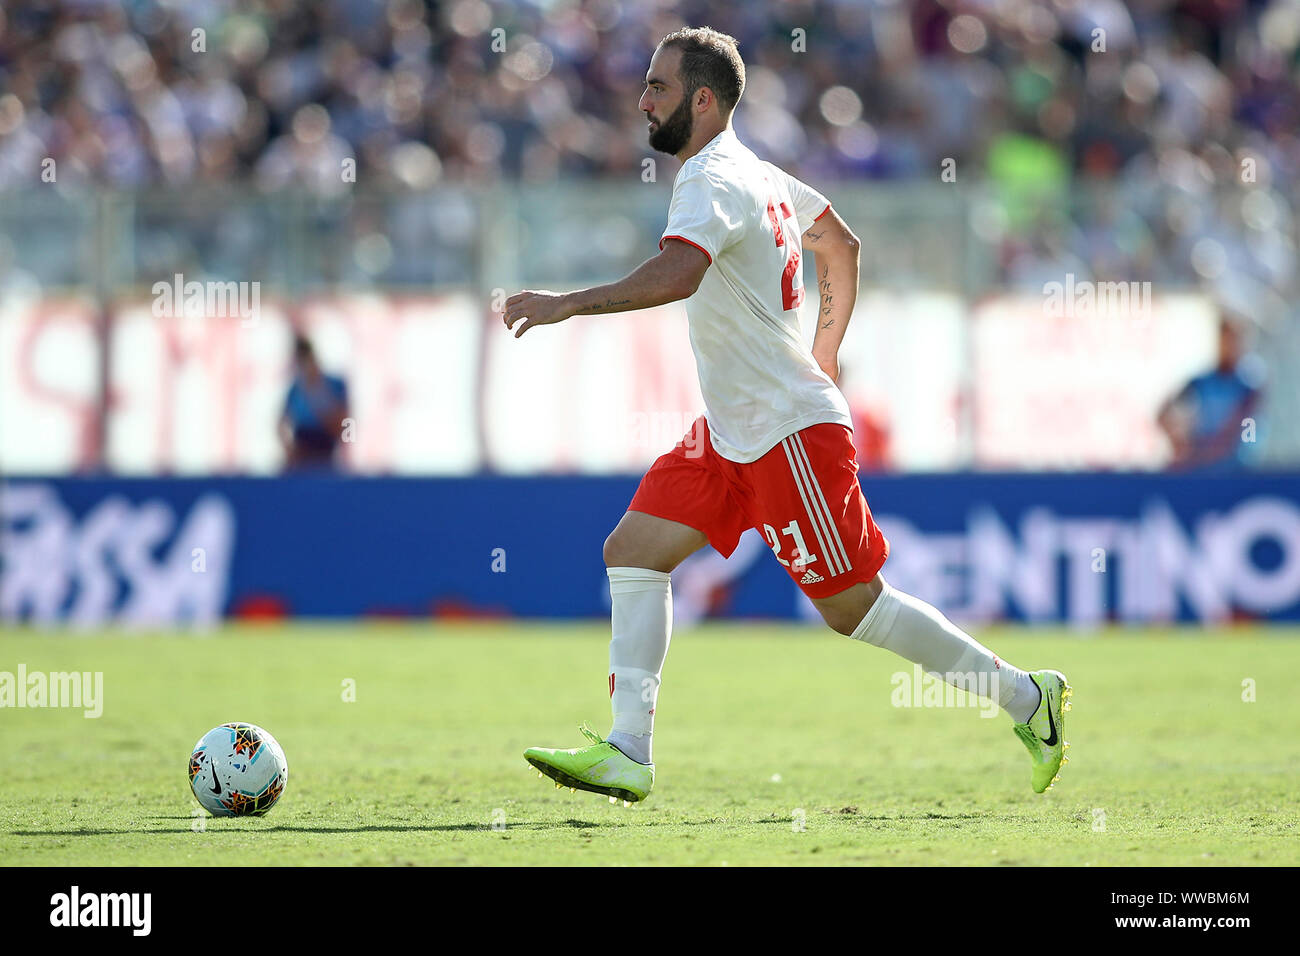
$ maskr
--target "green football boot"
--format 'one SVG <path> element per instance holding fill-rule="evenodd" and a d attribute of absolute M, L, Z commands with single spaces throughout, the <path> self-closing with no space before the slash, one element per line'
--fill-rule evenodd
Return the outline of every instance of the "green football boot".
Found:
<path fill-rule="evenodd" d="M 1064 740 L 1065 728 L 1064 713 L 1072 708 L 1069 700 L 1073 691 L 1063 674 L 1050 670 L 1030 672 L 1030 676 L 1039 687 L 1042 697 L 1040 704 L 1027 723 L 1013 725 L 1014 731 L 1029 751 L 1033 762 L 1031 782 L 1034 792 L 1043 793 L 1059 780 L 1060 768 L 1070 759 L 1064 755 L 1070 744 Z"/>
<path fill-rule="evenodd" d="M 524 752 L 525 759 L 540 773 L 555 780 L 557 788 L 565 786 L 606 795 L 612 802 L 623 801 L 627 804 L 644 800 L 653 788 L 655 766 L 637 763 L 584 725 L 580 729 L 592 742 L 591 746 L 566 750 L 531 747 Z"/>

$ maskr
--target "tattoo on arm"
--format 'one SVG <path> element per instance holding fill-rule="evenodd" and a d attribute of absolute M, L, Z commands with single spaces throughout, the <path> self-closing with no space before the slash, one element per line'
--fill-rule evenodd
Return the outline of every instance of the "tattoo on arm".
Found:
<path fill-rule="evenodd" d="M 595 313 L 599 313 L 607 311 L 614 308 L 629 304 L 632 300 L 628 299 L 617 300 L 607 299 L 603 304 L 599 303 L 594 304 L 579 309 L 576 314 Z"/>
<path fill-rule="evenodd" d="M 819 284 L 822 302 L 821 316 L 828 319 L 821 326 L 821 328 L 828 328 L 834 325 L 834 319 L 828 318 L 832 310 L 833 300 L 833 294 L 832 285 L 829 279 L 829 267 L 824 264 Z"/>
<path fill-rule="evenodd" d="M 809 230 L 806 234 L 807 238 L 806 240 L 808 244 L 815 244 L 822 239 L 826 232 L 816 232 Z"/>

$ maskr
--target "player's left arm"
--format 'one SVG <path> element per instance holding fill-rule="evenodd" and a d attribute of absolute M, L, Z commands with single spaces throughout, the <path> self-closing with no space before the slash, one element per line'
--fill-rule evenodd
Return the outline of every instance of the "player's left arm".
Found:
<path fill-rule="evenodd" d="M 859 239 L 833 209 L 829 207 L 802 235 L 803 248 L 813 252 L 820 296 L 816 330 L 811 352 L 821 368 L 835 382 L 839 376 L 838 352 L 856 302 L 859 277 Z"/>
<path fill-rule="evenodd" d="M 694 294 L 711 263 L 709 256 L 700 248 L 684 241 L 670 238 L 664 242 L 663 250 L 622 279 L 605 285 L 567 293 L 558 293 L 542 290 L 523 290 L 506 299 L 503 317 L 507 329 L 513 329 L 517 321 L 524 320 L 515 333 L 516 339 L 533 326 L 558 323 L 574 315 L 590 315 L 634 311 L 685 299 Z"/>

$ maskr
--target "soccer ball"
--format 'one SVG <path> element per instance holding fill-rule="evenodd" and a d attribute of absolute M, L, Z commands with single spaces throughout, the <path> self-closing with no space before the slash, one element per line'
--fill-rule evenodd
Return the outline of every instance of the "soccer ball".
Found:
<path fill-rule="evenodd" d="M 270 733 L 252 724 L 235 722 L 221 725 L 208 732 L 195 744 L 189 763 L 189 776 L 191 788 L 199 804 L 215 816 L 260 816 L 269 811 L 279 799 L 287 782 L 288 768 L 282 748 Z"/>

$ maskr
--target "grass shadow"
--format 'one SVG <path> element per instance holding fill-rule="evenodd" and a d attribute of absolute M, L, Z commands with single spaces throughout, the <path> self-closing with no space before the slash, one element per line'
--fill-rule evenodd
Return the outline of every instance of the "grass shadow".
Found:
<path fill-rule="evenodd" d="M 631 825 L 626 822 L 601 822 L 572 819 L 561 821 L 540 821 L 508 823 L 496 828 L 490 823 L 468 823 L 437 825 L 374 825 L 344 826 L 307 826 L 288 824 L 268 826 L 223 828 L 225 822 L 247 822 L 233 818 L 193 818 L 188 817 L 157 817 L 153 819 L 205 820 L 204 833 L 310 833 L 314 834 L 392 832 L 506 832 L 518 830 L 612 829 Z M 13 837 L 71 837 L 176 834 L 190 831 L 190 826 L 180 827 L 58 830 L 24 830 L 8 831 L 3 835 Z"/>

